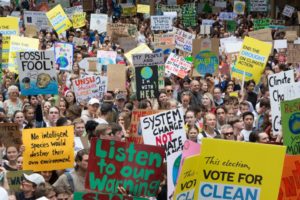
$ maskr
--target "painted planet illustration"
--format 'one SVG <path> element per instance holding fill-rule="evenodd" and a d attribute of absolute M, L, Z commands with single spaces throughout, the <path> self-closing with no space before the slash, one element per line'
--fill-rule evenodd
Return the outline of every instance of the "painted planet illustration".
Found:
<path fill-rule="evenodd" d="M 292 133 L 296 135 L 300 134 L 300 114 L 299 112 L 297 113 L 292 114 L 290 118 L 289 119 L 289 128 Z"/>
<path fill-rule="evenodd" d="M 145 79 L 150 79 L 151 78 L 153 74 L 153 69 L 152 71 L 151 67 L 143 67 L 143 69 L 141 71 L 141 76 Z"/>
<path fill-rule="evenodd" d="M 179 156 L 178 156 L 174 162 L 172 173 L 173 181 L 174 185 L 176 185 L 178 175 L 179 171 L 180 164 L 182 155 L 181 155 Z"/>
<path fill-rule="evenodd" d="M 60 68 L 66 68 L 68 65 L 69 64 L 67 59 L 66 58 L 61 56 L 62 57 L 58 57 L 58 59 L 56 61 L 57 64 L 59 64 Z"/>

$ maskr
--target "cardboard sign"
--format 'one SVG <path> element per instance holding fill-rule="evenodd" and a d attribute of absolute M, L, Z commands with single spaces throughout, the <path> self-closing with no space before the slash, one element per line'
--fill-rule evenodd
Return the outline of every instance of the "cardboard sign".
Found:
<path fill-rule="evenodd" d="M 300 59 L 299 55 L 300 49 L 300 45 L 298 44 L 294 44 L 288 43 L 287 56 L 287 62 L 290 63 L 300 63 Z"/>
<path fill-rule="evenodd" d="M 164 60 L 163 53 L 159 52 L 161 53 L 155 53 L 137 54 L 133 54 L 132 57 L 133 65 L 136 67 L 147 66 L 158 65 L 162 65 L 164 64 Z"/>
<path fill-rule="evenodd" d="M 255 39 L 249 37 L 245 37 L 243 44 L 242 50 L 241 50 L 236 64 L 237 65 L 232 68 L 232 77 L 234 77 L 238 78 L 242 81 L 244 72 L 245 72 L 245 81 L 251 80 L 252 79 L 257 83 L 259 83 L 261 75 L 262 74 L 272 48 L 272 45 Z"/>
<path fill-rule="evenodd" d="M 66 15 L 60 4 L 59 4 L 52 9 L 46 13 L 46 15 L 48 18 L 53 27 L 57 33 L 58 34 L 60 34 L 72 27 L 72 23 L 71 22 Z"/>
<path fill-rule="evenodd" d="M 0 17 L 0 34 L 2 34 L 2 68 L 8 68 L 9 57 L 10 43 L 10 36 L 17 35 L 19 35 L 19 18 L 13 17 L 8 17 L 10 18 L 4 17 Z"/>
<path fill-rule="evenodd" d="M 74 167 L 74 126 L 63 126 L 61 127 L 35 128 L 36 129 L 24 129 L 22 135 L 23 141 L 25 148 L 23 155 L 23 169 L 26 170 L 39 171 L 65 169 Z"/>
<path fill-rule="evenodd" d="M 72 19 L 73 18 L 73 14 L 76 13 L 81 13 L 83 12 L 83 8 L 82 5 L 79 5 L 71 7 L 68 8 L 64 8 L 64 10 L 69 19 Z"/>
<path fill-rule="evenodd" d="M 91 98 L 95 98 L 101 100 L 106 92 L 107 90 L 107 77 L 101 76 L 95 76 L 91 75 L 93 76 L 86 76 L 82 78 L 78 79 L 76 79 L 72 81 L 77 102 L 82 103 L 80 102 L 84 102 L 87 103 Z"/>
<path fill-rule="evenodd" d="M 278 195 L 278 188 L 279 188 L 285 153 L 286 148 L 282 146 L 248 143 L 241 143 L 233 141 L 217 140 L 204 138 L 202 142 L 201 151 L 201 155 L 185 159 L 182 171 L 187 173 L 181 173 L 174 196 L 175 200 L 180 196 L 193 199 L 251 199 L 255 200 L 262 199 L 276 199 Z M 244 149 L 251 149 L 251 151 L 244 152 Z M 256 155 L 262 155 L 258 158 Z"/>
<path fill-rule="evenodd" d="M 248 4 L 250 7 L 250 11 L 253 12 L 264 12 L 268 11 L 268 7 L 269 5 L 267 0 L 250 0 L 249 4 Z"/>
<path fill-rule="evenodd" d="M 254 19 L 253 24 L 254 22 L 254 30 L 256 30 L 268 28 L 271 22 L 271 19 L 269 18 L 263 18 L 259 19 Z"/>
<path fill-rule="evenodd" d="M 123 186 L 128 192 L 134 196 L 156 196 L 160 183 L 161 176 L 163 171 L 163 162 L 165 155 L 163 148 L 144 145 L 140 145 L 132 143 L 127 143 L 109 140 L 98 140 L 94 137 L 91 142 L 91 146 L 89 158 L 95 162 L 90 162 L 88 166 L 88 170 L 85 183 L 85 187 L 88 189 L 106 193 L 118 193 L 118 185 Z"/>
<path fill-rule="evenodd" d="M 4 146 L 13 145 L 21 145 L 22 143 L 22 135 L 20 131 L 19 130 L 19 125 L 16 123 L 0 123 L 0 143 L 4 145 Z"/>
<path fill-rule="evenodd" d="M 26 25 L 26 27 L 24 35 L 26 37 L 32 38 L 37 36 L 38 34 L 38 30 L 36 26 L 34 25 Z"/>
<path fill-rule="evenodd" d="M 299 159 L 300 159 L 299 155 L 295 156 L 290 155 L 286 155 L 285 157 L 282 175 L 281 179 L 281 183 L 278 198 L 278 200 L 283 200 L 287 199 L 292 200 L 297 200 L 299 197 L 300 193 L 300 189 L 298 186 L 299 182 L 297 181 L 299 177 L 300 171 L 299 172 L 300 166 Z"/>
<path fill-rule="evenodd" d="M 164 34 L 154 34 L 154 42 L 155 44 L 160 46 L 163 45 L 175 45 L 175 38 L 173 33 L 166 33 Z"/>
<path fill-rule="evenodd" d="M 295 155 L 300 154 L 300 150 L 299 145 L 300 145 L 297 141 L 299 140 L 300 136 L 299 137 L 300 131 L 299 125 L 300 121 L 300 115 L 299 111 L 300 105 L 300 98 L 288 101 L 285 100 L 281 102 L 281 111 L 282 129 L 284 141 L 283 142 L 286 147 L 287 145 L 287 154 Z"/>
<path fill-rule="evenodd" d="M 137 48 L 137 44 L 138 44 L 136 40 L 134 39 L 136 38 L 128 37 L 119 37 L 118 40 L 118 42 L 121 48 L 123 49 L 125 53 L 135 48 L 136 46 Z"/>
<path fill-rule="evenodd" d="M 285 100 L 284 95 L 282 91 L 282 87 L 286 85 L 287 86 L 295 82 L 294 78 L 294 74 L 293 70 L 289 70 L 271 75 L 268 76 L 268 83 L 270 95 L 271 114 L 272 116 L 272 126 L 273 134 L 277 135 L 282 130 L 281 121 L 280 102 L 284 100 Z"/>
<path fill-rule="evenodd" d="M 295 8 L 291 6 L 287 5 L 286 4 L 282 13 L 282 15 L 289 17 L 291 17 L 294 12 Z"/>
<path fill-rule="evenodd" d="M 55 62 L 60 70 L 71 70 L 73 65 L 73 63 L 74 47 L 72 43 L 55 42 L 54 47 L 55 58 Z"/>
<path fill-rule="evenodd" d="M 195 40 L 195 35 L 185 31 L 178 28 L 174 28 L 175 30 L 175 47 L 183 51 L 190 53 L 192 52 L 192 42 L 194 38 Z"/>
<path fill-rule="evenodd" d="M 45 12 L 37 11 L 24 11 L 24 23 L 27 30 L 29 24 L 30 25 L 35 25 L 39 32 L 42 29 L 44 29 L 48 31 L 51 31 L 52 29 L 52 27 L 49 21 Z"/>
<path fill-rule="evenodd" d="M 136 67 L 135 70 L 136 90 L 137 98 L 138 100 L 152 98 L 157 98 L 159 94 L 158 89 L 158 71 L 157 66 L 146 66 L 142 67 Z"/>
<path fill-rule="evenodd" d="M 133 65 L 132 56 L 133 54 L 146 53 L 152 53 L 152 51 L 146 44 L 142 44 L 137 47 L 126 53 L 125 54 L 126 59 L 130 62 L 129 63 Z"/>
<path fill-rule="evenodd" d="M 137 26 L 133 24 L 115 23 L 107 23 L 107 35 L 108 35 L 112 37 L 122 37 L 135 36 L 135 35 L 137 31 Z"/>
<path fill-rule="evenodd" d="M 194 65 L 195 71 L 199 74 L 203 76 L 208 73 L 213 74 L 217 72 L 219 65 L 219 63 L 218 54 L 215 54 L 215 53 L 208 50 L 203 50 L 205 51 L 200 51 L 195 57 L 193 61 L 194 61 Z"/>
<path fill-rule="evenodd" d="M 248 33 L 251 38 L 254 38 L 258 40 L 265 41 L 273 41 L 272 34 L 272 29 L 268 29 L 270 28 L 266 29 L 263 29 L 255 31 L 252 31 Z"/>
<path fill-rule="evenodd" d="M 79 13 L 74 13 L 72 17 L 73 27 L 76 28 L 80 28 L 85 26 L 86 14 L 85 12 L 77 12 Z"/>
<path fill-rule="evenodd" d="M 128 196 L 124 196 L 121 194 L 108 194 L 92 192 L 75 192 L 74 195 L 74 200 L 82 200 L 93 199 L 110 200 L 146 200 L 149 198 L 136 197 Z"/>
<path fill-rule="evenodd" d="M 297 40 L 298 36 L 297 31 L 286 31 L 285 37 L 287 40 L 288 41 L 292 41 Z"/>
<path fill-rule="evenodd" d="M 243 15 L 245 10 L 245 2 L 243 1 L 234 1 L 234 11 L 233 9 L 234 13 L 235 13 L 239 15 Z"/>
<path fill-rule="evenodd" d="M 32 171 L 26 170 L 19 170 L 17 171 L 7 171 L 6 176 L 8 182 L 9 188 L 9 190 L 15 192 L 19 192 L 21 191 L 20 186 L 21 185 L 24 178 L 23 174 L 29 175 L 32 174 Z"/>
<path fill-rule="evenodd" d="M 237 14 L 233 12 L 220 12 L 219 15 L 219 19 L 222 20 L 234 20 L 237 16 Z"/>
<path fill-rule="evenodd" d="M 108 65 L 107 68 L 108 86 L 108 91 L 115 91 L 116 88 L 120 90 L 121 91 L 126 91 L 126 66 L 121 64 L 117 64 L 113 65 Z"/>
<path fill-rule="evenodd" d="M 95 57 L 87 57 L 85 58 L 78 63 L 79 67 L 83 69 L 85 69 L 86 72 L 91 72 L 100 73 L 102 68 L 102 66 L 98 63 L 98 59 Z"/>
<path fill-rule="evenodd" d="M 190 3 L 188 4 L 184 4 L 182 7 L 182 20 L 184 27 L 193 27 L 197 25 L 196 16 L 196 10 L 195 3 Z"/>
<path fill-rule="evenodd" d="M 157 31 L 160 30 L 164 31 L 165 30 L 172 30 L 172 21 L 171 17 L 163 16 L 151 16 L 151 30 Z"/>
<path fill-rule="evenodd" d="M 23 96 L 43 94 L 58 94 L 58 86 L 57 75 L 56 70 L 54 64 L 54 51 L 29 51 L 31 52 L 25 51 L 27 52 L 17 52 L 17 63 L 19 67 L 19 76 L 21 92 Z"/>
<path fill-rule="evenodd" d="M 122 8 L 122 16 L 131 16 L 136 15 L 137 11 L 137 7 L 136 9 L 135 5 L 131 4 L 122 4 L 124 3 L 120 4 Z"/>
<path fill-rule="evenodd" d="M 150 14 L 150 5 L 137 4 L 137 13 Z"/>
<path fill-rule="evenodd" d="M 10 43 L 9 59 L 8 68 L 11 72 L 18 73 L 18 68 L 16 56 L 16 53 L 22 51 L 31 51 L 38 50 L 39 46 L 39 39 L 30 38 L 24 37 L 15 36 L 11 36 Z"/>
<path fill-rule="evenodd" d="M 97 30 L 99 34 L 105 32 L 106 32 L 107 25 L 108 19 L 108 18 L 107 14 L 91 14 L 90 21 L 90 30 Z"/>
<path fill-rule="evenodd" d="M 183 79 L 188 74 L 191 69 L 192 65 L 192 63 L 185 60 L 184 57 L 174 54 L 176 53 L 171 53 L 168 58 L 165 64 L 165 69 L 167 73 L 170 73 L 175 75 Z"/>

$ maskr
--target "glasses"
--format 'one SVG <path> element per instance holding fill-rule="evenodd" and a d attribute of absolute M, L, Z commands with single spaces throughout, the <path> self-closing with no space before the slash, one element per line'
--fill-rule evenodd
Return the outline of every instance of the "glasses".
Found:
<path fill-rule="evenodd" d="M 234 134 L 233 132 L 227 132 L 223 133 L 225 136 L 230 136 Z"/>
<path fill-rule="evenodd" d="M 174 91 L 172 90 L 167 90 L 167 93 L 172 93 Z"/>

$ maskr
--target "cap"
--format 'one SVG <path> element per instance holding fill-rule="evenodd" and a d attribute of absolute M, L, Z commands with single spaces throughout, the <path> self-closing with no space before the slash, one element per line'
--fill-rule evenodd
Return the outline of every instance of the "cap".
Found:
<path fill-rule="evenodd" d="M 77 28 L 76 31 L 77 32 L 81 32 L 81 29 Z"/>
<path fill-rule="evenodd" d="M 34 183 L 34 184 L 38 185 L 42 183 L 45 183 L 45 180 L 42 175 L 38 174 L 39 173 L 34 173 L 30 175 L 28 175 L 24 173 L 24 175 L 23 173 L 25 179 L 30 182 Z"/>
<path fill-rule="evenodd" d="M 121 93 L 116 95 L 116 100 L 122 100 L 120 99 L 126 100 L 126 96 L 123 94 Z"/>
<path fill-rule="evenodd" d="M 93 98 L 89 100 L 88 105 L 99 104 L 100 104 L 99 100 L 95 98 Z"/>

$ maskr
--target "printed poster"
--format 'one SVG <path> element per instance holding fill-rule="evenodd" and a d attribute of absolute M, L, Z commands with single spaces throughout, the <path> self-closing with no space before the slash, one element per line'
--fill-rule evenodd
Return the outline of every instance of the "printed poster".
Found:
<path fill-rule="evenodd" d="M 165 64 L 165 71 L 168 73 L 174 74 L 174 75 L 178 76 L 178 77 L 183 79 L 188 74 L 191 69 L 192 65 L 192 63 L 188 61 L 186 61 L 184 57 L 174 54 L 176 53 L 171 53 L 168 58 Z"/>
<path fill-rule="evenodd" d="M 39 32 L 42 28 L 43 29 L 50 31 L 52 30 L 52 27 L 47 17 L 45 12 L 37 11 L 24 11 L 24 24 L 26 25 L 26 29 L 28 25 L 34 25 L 38 30 Z"/>
<path fill-rule="evenodd" d="M 25 52 L 17 52 L 17 63 L 18 65 L 21 94 L 24 96 L 44 94 L 58 94 L 58 86 L 57 75 L 56 70 L 54 64 L 54 51 L 27 51 Z"/>
<path fill-rule="evenodd" d="M 90 21 L 90 30 L 97 30 L 99 34 L 105 32 L 106 32 L 107 27 L 108 17 L 106 14 L 91 14 Z"/>
<path fill-rule="evenodd" d="M 57 66 L 58 69 L 63 70 L 68 70 L 70 71 L 72 69 L 73 63 L 74 47 L 72 43 L 55 42 L 54 46 L 55 58 L 55 62 Z"/>
<path fill-rule="evenodd" d="M 45 171 L 46 168 L 48 171 L 55 170 L 73 168 L 74 166 L 74 126 L 62 126 L 60 127 L 37 128 L 31 129 L 24 129 L 22 134 L 23 140 L 23 145 L 25 146 L 25 150 L 23 153 L 23 170 L 41 171 Z"/>
<path fill-rule="evenodd" d="M 50 22 L 57 33 L 58 34 L 60 34 L 72 27 L 72 25 L 71 21 L 70 21 L 62 8 L 63 7 L 59 4 L 52 9 L 46 13 L 47 16 Z"/>

